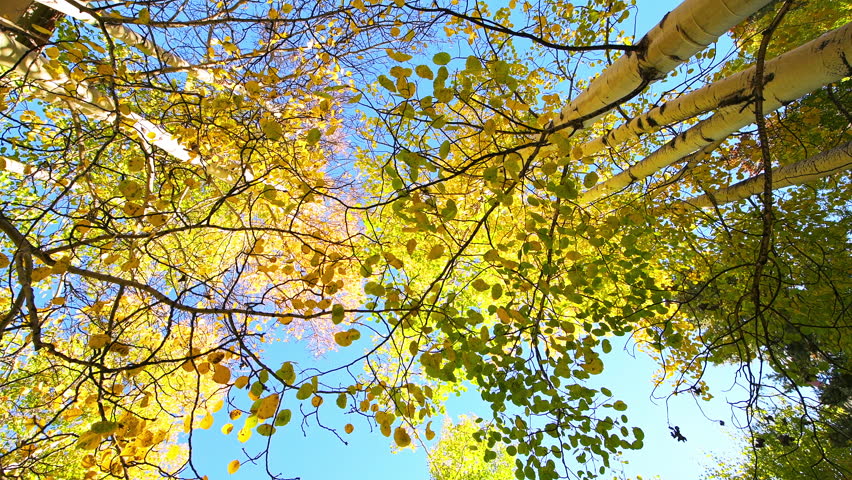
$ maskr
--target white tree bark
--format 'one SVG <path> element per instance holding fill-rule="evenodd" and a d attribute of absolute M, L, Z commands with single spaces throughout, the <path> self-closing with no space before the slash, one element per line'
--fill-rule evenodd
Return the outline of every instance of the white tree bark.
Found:
<path fill-rule="evenodd" d="M 556 126 L 573 123 L 589 115 L 594 115 L 580 124 L 572 125 L 575 131 L 591 124 L 610 109 L 633 95 L 646 84 L 663 78 L 673 69 L 718 39 L 718 37 L 772 0 L 686 0 L 672 11 L 638 43 L 644 48 L 638 52 L 629 52 L 619 58 L 563 109 Z"/>
<path fill-rule="evenodd" d="M 108 19 L 102 23 L 106 31 L 112 36 L 130 46 L 143 48 L 155 53 L 156 57 L 169 66 L 184 69 L 193 73 L 202 81 L 208 83 L 215 83 L 215 78 L 209 70 L 195 67 L 179 56 L 165 50 L 154 42 L 147 39 L 135 31 L 123 25 L 109 23 Z M 66 0 L 35 0 L 35 1 L 83 22 L 96 26 L 101 25 L 100 19 L 70 3 Z"/>
<path fill-rule="evenodd" d="M 4 171 L 12 173 L 19 176 L 23 176 L 37 171 L 31 166 L 18 161 L 10 157 L 0 156 L 0 171 Z"/>
<path fill-rule="evenodd" d="M 773 181 L 772 185 L 773 189 L 802 184 L 844 171 L 852 169 L 852 141 L 831 150 L 797 162 L 772 170 Z M 683 201 L 684 205 L 700 208 L 707 208 L 744 199 L 752 195 L 763 193 L 764 174 L 756 176 L 722 189 Z"/>
<path fill-rule="evenodd" d="M 840 35 L 831 32 L 810 43 L 810 48 L 797 53 L 795 66 L 790 68 L 785 75 L 777 75 L 766 82 L 763 88 L 764 112 L 770 112 L 823 86 L 840 80 L 852 73 L 848 59 L 852 58 L 852 23 L 839 28 Z M 605 195 L 620 190 L 634 182 L 644 178 L 717 140 L 724 138 L 755 120 L 753 106 L 734 105 L 721 109 L 708 119 L 702 121 L 628 169 L 584 192 L 578 201 L 583 204 L 594 201 Z"/>
<path fill-rule="evenodd" d="M 687 120 L 701 114 L 726 106 L 745 103 L 752 100 L 752 87 L 754 80 L 755 66 L 749 68 L 699 89 L 680 96 L 639 116 L 601 136 L 578 147 L 576 156 L 590 156 L 604 149 L 637 139 L 643 134 L 657 131 L 663 127 Z M 780 76 L 788 78 L 796 73 L 805 56 L 810 55 L 823 41 L 842 41 L 852 26 L 848 25 L 776 57 L 765 64 L 764 79 L 771 79 Z"/>
<path fill-rule="evenodd" d="M 25 79 L 37 87 L 36 92 L 48 101 L 63 100 L 83 113 L 99 120 L 114 121 L 118 110 L 112 99 L 93 88 L 85 82 L 77 82 L 69 78 L 60 71 L 49 68 L 44 60 L 34 51 L 21 44 L 5 33 L 0 32 L 0 67 Z M 143 140 L 164 150 L 171 155 L 181 160 L 200 165 L 200 158 L 192 155 L 168 132 L 137 114 L 131 112 L 122 116 L 141 136 Z"/>

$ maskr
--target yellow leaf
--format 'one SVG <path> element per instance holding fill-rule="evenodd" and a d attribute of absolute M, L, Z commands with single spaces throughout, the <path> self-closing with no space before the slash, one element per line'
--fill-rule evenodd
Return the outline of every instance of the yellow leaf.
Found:
<path fill-rule="evenodd" d="M 279 404 L 279 394 L 273 394 L 263 399 L 258 407 L 258 410 L 256 414 L 259 419 L 263 420 L 274 416 Z"/>
<path fill-rule="evenodd" d="M 167 216 L 157 213 L 159 214 L 155 214 L 148 216 L 148 220 L 153 226 L 157 227 L 161 226 L 165 224 L 167 220 Z"/>
<path fill-rule="evenodd" d="M 337 344 L 342 347 L 347 347 L 352 344 L 352 340 L 348 332 L 344 331 L 345 332 L 338 332 L 334 334 L 334 339 Z"/>
<path fill-rule="evenodd" d="M 346 424 L 344 428 L 344 430 L 347 434 L 351 434 L 354 430 L 354 426 L 351 424 Z"/>
<path fill-rule="evenodd" d="M 248 383 L 250 379 L 246 376 L 241 376 L 236 379 L 234 383 L 234 387 L 241 389 L 245 387 Z"/>
<path fill-rule="evenodd" d="M 400 426 L 395 429 L 394 434 L 394 440 L 397 445 L 401 448 L 407 447 L 411 442 L 411 437 L 404 428 Z"/>
<path fill-rule="evenodd" d="M 101 435 L 90 431 L 83 433 L 78 437 L 78 439 L 75 446 L 79 449 L 88 450 L 92 450 L 96 448 L 100 443 L 101 439 Z"/>
<path fill-rule="evenodd" d="M 279 123 L 273 119 L 265 119 L 260 121 L 260 126 L 262 131 L 269 139 L 273 140 L 277 140 L 282 137 L 283 133 L 283 129 Z"/>
<path fill-rule="evenodd" d="M 311 404 L 316 408 L 317 408 L 322 405 L 323 402 L 323 398 L 319 396 L 314 396 L 311 401 Z"/>
<path fill-rule="evenodd" d="M 89 337 L 88 344 L 89 348 L 96 349 L 104 348 L 111 339 L 110 339 L 109 335 L 103 334 L 94 334 Z"/>
<path fill-rule="evenodd" d="M 3 254 L 0 254 L 0 268 L 5 268 L 9 266 L 10 262 L 7 256 Z"/>
<path fill-rule="evenodd" d="M 432 440 L 435 436 L 435 432 L 431 430 L 431 423 L 433 422 L 429 422 L 426 427 L 425 436 L 427 440 Z"/>
<path fill-rule="evenodd" d="M 135 217 L 140 216 L 144 214 L 145 210 L 144 206 L 134 202 L 126 202 L 122 209 L 125 214 L 129 217 Z"/>
<path fill-rule="evenodd" d="M 409 60 L 414 57 L 410 55 L 390 49 L 386 49 L 387 55 L 392 59 L 398 62 L 404 62 Z"/>
<path fill-rule="evenodd" d="M 57 59 L 60 54 L 60 52 L 58 48 L 54 46 L 55 47 L 50 47 L 45 49 L 44 52 L 50 59 Z"/>
<path fill-rule="evenodd" d="M 230 434 L 235 426 L 231 423 L 227 423 L 221 428 L 221 432 L 226 435 Z"/>
<path fill-rule="evenodd" d="M 213 381 L 219 384 L 226 384 L 230 381 L 231 373 L 229 369 L 223 365 L 217 363 L 214 367 Z"/>
<path fill-rule="evenodd" d="M 242 428 L 238 433 L 237 439 L 242 443 L 244 443 L 248 441 L 252 435 L 252 430 L 249 428 Z"/>
<path fill-rule="evenodd" d="M 240 461 L 238 460 L 232 460 L 228 465 L 228 472 L 229 474 L 233 474 L 239 470 L 240 466 Z"/>
<path fill-rule="evenodd" d="M 440 245 L 434 245 L 430 250 L 427 255 L 427 259 L 433 260 L 441 257 L 444 253 L 444 246 L 439 244 Z"/>
<path fill-rule="evenodd" d="M 38 282 L 48 277 L 52 273 L 52 269 L 49 267 L 40 267 L 32 270 L 31 277 L 32 282 Z"/>
<path fill-rule="evenodd" d="M 602 372 L 603 368 L 603 363 L 600 358 L 596 357 L 591 361 L 587 363 L 582 364 L 581 367 L 589 373 L 592 374 L 598 374 Z"/>
<path fill-rule="evenodd" d="M 139 11 L 137 19 L 135 23 L 142 24 L 146 24 L 150 23 L 150 14 L 148 9 L 147 8 L 143 8 L 143 9 Z"/>
<path fill-rule="evenodd" d="M 199 428 L 204 429 L 208 429 L 213 425 L 214 421 L 214 420 L 213 416 L 208 413 L 208 414 L 204 416 L 199 424 Z"/>

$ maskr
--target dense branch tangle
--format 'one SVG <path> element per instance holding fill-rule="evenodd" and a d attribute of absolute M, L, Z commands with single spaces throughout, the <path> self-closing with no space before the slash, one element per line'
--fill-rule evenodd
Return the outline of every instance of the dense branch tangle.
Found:
<path fill-rule="evenodd" d="M 341 120 L 339 104 L 346 96 L 330 87 L 347 85 L 336 59 L 359 47 L 349 27 L 366 26 L 366 12 L 342 12 L 311 2 L 312 20 L 274 22 L 266 8 L 248 14 L 257 29 L 221 30 L 234 23 L 208 10 L 209 27 L 174 35 L 168 21 L 158 26 L 155 19 L 167 11 L 152 12 L 134 7 L 126 13 L 140 19 L 134 30 L 102 11 L 84 9 L 83 23 L 63 22 L 45 49 L 31 52 L 4 36 L 4 95 L 21 123 L 4 129 L 4 145 L 22 167 L 20 176 L 4 177 L 3 227 L 6 292 L 2 339 L 9 366 L 4 381 L 4 398 L 13 398 L 23 379 L 33 374 L 39 389 L 9 404 L 8 413 L 22 420 L 9 428 L 0 462 L 5 476 L 23 473 L 77 477 L 91 469 L 116 475 L 178 475 L 189 465 L 186 450 L 177 448 L 180 426 L 209 428 L 210 415 L 223 405 L 223 385 L 233 381 L 229 369 L 249 365 L 261 339 L 310 336 L 316 350 L 327 349 L 335 326 L 329 320 L 332 302 L 355 309 L 361 288 L 350 280 L 353 233 L 343 210 L 321 195 L 347 186 L 332 173 L 340 140 L 331 135 Z M 44 359 L 13 368 L 15 355 L 32 348 Z M 194 50 L 183 49 L 176 40 L 213 35 Z M 325 21 L 344 27 L 318 39 Z M 115 455 L 135 442 L 139 448 L 127 456 Z M 34 403 L 48 388 L 53 392 L 45 403 Z M 322 144 L 313 136 L 321 130 L 328 137 Z M 34 417 L 38 429 L 21 423 Z M 160 56 L 167 50 L 184 57 Z"/>
<path fill-rule="evenodd" d="M 679 391 L 701 391 L 702 358 L 757 360 L 782 337 L 826 347 L 833 366 L 846 344 L 812 336 L 799 312 L 812 306 L 797 288 L 837 302 L 816 324 L 844 325 L 847 285 L 829 265 L 839 254 L 830 248 L 814 253 L 815 230 L 838 234 L 816 219 L 819 209 L 779 218 L 803 232 L 779 239 L 777 258 L 790 260 L 758 276 L 777 297 L 764 303 L 780 312 L 777 332 L 757 334 L 742 307 L 741 283 L 751 260 L 738 254 L 754 244 L 754 212 L 721 204 L 743 198 L 753 180 L 729 187 L 735 174 L 756 174 L 748 137 L 724 140 L 755 120 L 751 68 L 687 92 L 705 80 L 688 69 L 712 69 L 706 47 L 770 2 L 688 0 L 637 42 L 620 30 L 630 8 L 624 3 L 514 5 L 491 13 L 487 6 L 378 1 L 273 3 L 239 2 L 139 3 L 123 7 L 45 0 L 70 15 L 40 50 L 9 38 L 2 85 L 8 96 L 3 134 L 6 171 L 2 214 L 4 277 L 3 361 L 12 366 L 22 353 L 36 359 L 8 371 L 3 394 L 23 398 L 10 409 L 19 417 L 30 411 L 41 423 L 15 425 L 0 465 L 10 471 L 48 467 L 62 451 L 46 449 L 57 436 L 80 446 L 78 468 L 120 475 L 135 469 L 167 475 L 203 476 L 182 452 L 165 451 L 180 429 L 143 426 L 162 413 L 185 419 L 186 430 L 208 428 L 225 392 L 249 386 L 250 408 L 233 394 L 232 419 L 246 412 L 239 439 L 284 427 L 295 404 L 314 420 L 328 395 L 405 447 L 438 410 L 442 397 L 469 379 L 493 407 L 496 430 L 487 435 L 522 458 L 521 475 L 543 478 L 592 476 L 609 466 L 610 454 L 643 446 L 642 430 L 628 428 L 617 391 L 591 386 L 617 336 L 629 334 L 661 358 Z M 788 105 L 766 121 L 774 135 L 803 135 L 786 117 L 847 99 L 845 89 L 792 101 L 849 75 L 850 27 L 804 34 L 806 41 L 764 64 L 763 112 Z M 787 156 L 787 144 L 773 146 L 782 162 L 774 187 L 848 169 L 848 125 L 802 144 L 805 156 Z M 310 335 L 318 351 L 349 346 L 371 332 L 374 340 L 327 372 L 288 362 L 278 368 L 260 355 L 260 343 Z M 412 56 L 442 35 L 468 42 L 466 59 L 429 50 L 426 61 Z M 24 377 L 60 385 L 49 406 L 19 393 Z M 787 376 L 796 385 L 824 372 L 815 367 Z M 780 212 L 793 211 L 799 189 L 779 200 Z M 133 442 L 140 452 L 129 459 L 110 453 Z M 729 69 L 745 67 L 749 50 L 746 44 Z M 653 85 L 663 80 L 672 93 L 661 97 Z M 191 388 L 175 397 L 168 382 Z M 828 115 L 835 122 L 843 112 L 835 105 Z M 690 80 L 674 86 L 674 72 Z M 148 400 L 169 396 L 172 404 Z"/>

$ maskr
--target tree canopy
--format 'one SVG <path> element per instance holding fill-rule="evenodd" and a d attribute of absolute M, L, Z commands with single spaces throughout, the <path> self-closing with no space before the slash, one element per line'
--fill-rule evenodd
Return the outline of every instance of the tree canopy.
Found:
<path fill-rule="evenodd" d="M 485 429 L 464 420 L 436 448 L 438 458 L 453 458 L 470 435 L 480 444 L 471 471 L 533 479 L 591 478 L 608 473 L 620 452 L 643 447 L 644 433 L 629 420 L 618 386 L 598 383 L 612 348 L 629 341 L 659 362 L 658 389 L 708 399 L 722 387 L 704 381 L 712 365 L 733 364 L 749 396 L 736 404 L 747 457 L 712 474 L 728 478 L 847 478 L 851 472 L 852 423 L 850 214 L 852 6 L 821 0 L 686 0 L 646 33 L 635 31 L 636 1 L 282 0 L 133 0 L 129 1 L 15 0 L 0 22 L 0 272 L 0 411 L 8 421 L 0 430 L 0 478 L 202 478 L 208 473 L 192 456 L 194 430 L 216 427 L 240 443 L 255 435 L 269 438 L 263 449 L 229 463 L 268 461 L 278 431 L 300 423 L 342 438 L 360 424 L 374 426 L 399 448 L 432 443 L 447 395 L 471 385 L 491 408 Z M 298 340 L 329 361 L 315 364 L 309 355 L 279 359 L 282 343 Z M 336 404 L 351 420 L 337 425 L 321 424 L 320 413 Z M 671 424 L 673 438 L 687 439 Z"/>

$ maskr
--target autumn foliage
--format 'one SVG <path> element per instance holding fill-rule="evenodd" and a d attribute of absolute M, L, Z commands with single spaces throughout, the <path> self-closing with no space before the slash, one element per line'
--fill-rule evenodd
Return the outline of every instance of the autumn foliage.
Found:
<path fill-rule="evenodd" d="M 606 473 L 620 452 L 643 447 L 644 432 L 630 423 L 617 385 L 599 386 L 611 351 L 628 341 L 660 362 L 656 387 L 709 400 L 718 387 L 703 380 L 712 364 L 740 363 L 749 396 L 741 405 L 754 461 L 718 473 L 733 479 L 760 465 L 797 476 L 809 462 L 823 478 L 842 478 L 852 467 L 843 451 L 850 443 L 849 304 L 849 59 L 852 54 L 850 9 L 830 2 L 687 0 L 648 33 L 631 31 L 634 2 L 591 0 L 578 6 L 556 0 L 538 3 L 362 1 L 79 2 L 59 0 L 8 12 L 0 30 L 0 184 L 4 192 L 0 209 L 0 413 L 0 478 L 204 478 L 208 468 L 192 458 L 194 431 L 214 428 L 238 442 L 268 436 L 263 450 L 226 464 L 228 473 L 270 457 L 276 433 L 298 422 L 341 437 L 369 424 L 398 448 L 431 445 L 447 394 L 472 384 L 493 410 L 482 428 L 465 419 L 436 451 L 439 459 L 458 457 L 462 437 L 475 436 L 484 461 L 467 464 L 479 477 L 588 478 Z M 340 425 L 322 424 L 318 413 L 335 407 L 348 416 Z M 764 421 L 773 414 L 798 427 Z M 298 355 L 282 345 L 302 340 Z M 734 46 L 723 56 L 720 36 Z"/>

